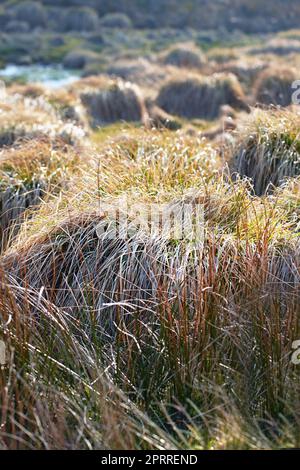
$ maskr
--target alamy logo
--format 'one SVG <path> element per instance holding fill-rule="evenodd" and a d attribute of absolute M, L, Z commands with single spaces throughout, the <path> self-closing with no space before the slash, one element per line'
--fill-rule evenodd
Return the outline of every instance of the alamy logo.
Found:
<path fill-rule="evenodd" d="M 299 365 L 300 363 L 300 340 L 297 340 L 292 343 L 292 349 L 295 350 L 292 355 L 291 362 L 296 365 Z"/>
<path fill-rule="evenodd" d="M 292 103 L 298 105 L 300 104 L 300 80 L 297 80 L 293 82 L 291 87 L 292 87 L 293 90 L 295 90 L 292 94 Z"/>
<path fill-rule="evenodd" d="M 123 197 L 114 202 L 109 204 L 102 202 L 100 206 L 101 211 L 105 214 L 105 221 L 97 226 L 97 233 L 98 237 L 104 236 L 111 239 L 128 239 L 134 236 L 144 236 L 157 237 L 172 240 L 185 240 L 198 242 L 203 240 L 204 224 L 204 212 L 202 204 L 192 203 L 150 204 L 132 204 L 128 197 Z"/>
<path fill-rule="evenodd" d="M 5 344 L 1 339 L 0 341 L 0 366 L 6 364 L 6 348 Z"/>

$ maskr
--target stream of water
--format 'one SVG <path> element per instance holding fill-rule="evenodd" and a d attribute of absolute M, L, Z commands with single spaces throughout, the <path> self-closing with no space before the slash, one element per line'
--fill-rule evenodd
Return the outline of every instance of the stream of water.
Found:
<path fill-rule="evenodd" d="M 20 80 L 27 83 L 30 82 L 32 83 L 37 82 L 41 83 L 50 88 L 58 88 L 72 83 L 80 78 L 80 71 L 67 70 L 60 66 L 56 65 L 18 65 L 10 64 L 0 70 L 0 80 Z"/>

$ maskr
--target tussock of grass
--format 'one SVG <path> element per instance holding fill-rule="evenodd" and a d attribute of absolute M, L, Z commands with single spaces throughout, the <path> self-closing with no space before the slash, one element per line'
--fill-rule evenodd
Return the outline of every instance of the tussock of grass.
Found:
<path fill-rule="evenodd" d="M 206 60 L 204 53 L 198 48 L 191 44 L 183 45 L 185 44 L 180 44 L 177 46 L 173 46 L 167 52 L 162 53 L 161 58 L 162 63 L 166 65 L 170 65 L 182 68 L 193 69 L 199 69 L 205 64 Z"/>
<path fill-rule="evenodd" d="M 144 195 L 145 200 L 158 197 L 161 193 L 170 198 L 175 194 L 180 195 L 184 189 L 201 186 L 203 180 L 212 176 L 220 167 L 220 161 L 214 147 L 198 136 L 189 136 L 179 132 L 175 133 L 165 130 L 158 132 L 150 130 L 137 130 L 133 132 L 129 130 L 117 138 L 113 138 L 109 144 L 104 147 L 96 160 L 94 174 L 90 173 L 88 178 L 92 175 L 98 183 L 102 195 L 119 194 L 126 191 L 136 191 L 140 196 Z"/>
<path fill-rule="evenodd" d="M 7 91 L 10 95 L 14 95 L 16 94 L 31 98 L 37 98 L 44 95 L 46 92 L 45 88 L 40 84 L 36 83 L 26 84 L 21 84 L 13 83 L 7 90 Z"/>
<path fill-rule="evenodd" d="M 75 318 L 58 309 L 32 289 L 22 290 L 11 276 L 4 277 L 1 272 L 0 302 L 2 319 L 6 321 L 10 317 L 10 326 L 3 329 L 0 336 L 6 341 L 9 369 L 0 369 L 1 422 L 0 449 L 126 449 L 138 447 L 162 449 L 174 448 L 173 440 L 167 437 L 167 433 L 138 408 L 136 404 L 114 385 L 109 368 L 105 371 L 99 363 L 101 351 L 89 347 L 92 340 Z M 143 437 L 138 437 L 142 421 L 144 425 Z M 60 357 L 60 352 L 65 349 L 64 358 Z"/>
<path fill-rule="evenodd" d="M 216 66 L 215 68 L 217 72 L 231 73 L 238 77 L 239 81 L 250 91 L 259 74 L 268 67 L 268 63 L 262 60 L 259 60 L 247 57 L 243 57 L 235 60 L 227 61 L 223 63 Z"/>
<path fill-rule="evenodd" d="M 116 124 L 94 133 L 94 146 L 77 147 L 57 138 L 61 123 L 56 106 L 74 106 L 81 93 L 99 97 L 101 116 L 108 120 L 119 109 L 114 103 L 121 90 L 111 90 L 107 77 L 87 78 L 61 92 L 35 98 L 13 93 L 1 105 L 0 128 L 7 122 L 31 130 L 37 121 L 52 130 L 33 140 L 18 140 L 0 152 L 0 196 L 2 203 L 1 223 L 9 227 L 1 232 L 4 251 L 0 255 L 0 339 L 5 341 L 7 364 L 0 369 L 0 449 L 266 449 L 299 446 L 300 405 L 299 371 L 291 362 L 292 342 L 300 338 L 300 260 L 299 239 L 300 217 L 300 178 L 297 167 L 299 118 L 294 111 L 254 111 L 235 137 L 237 144 L 231 154 L 234 180 L 226 168 L 218 145 L 210 143 L 196 132 L 159 130 Z M 110 209 L 125 199 L 132 229 L 137 204 L 166 204 L 168 208 L 201 207 L 203 218 L 197 223 L 201 238 L 191 239 L 185 231 L 182 237 L 147 232 L 142 226 L 125 237 L 111 237 L 114 226 Z M 206 113 L 232 115 L 232 108 L 222 108 L 224 101 L 240 109 L 240 92 L 234 79 L 223 76 L 195 79 Z M 122 82 L 121 91 L 129 113 L 134 109 Z M 193 111 L 200 104 L 192 96 Z M 20 113 L 13 116 L 13 104 Z M 43 121 L 49 108 L 48 121 Z"/>
<path fill-rule="evenodd" d="M 63 139 L 68 143 L 75 143 L 81 141 L 85 134 L 85 130 L 72 122 L 64 123 L 59 117 L 54 107 L 48 101 L 45 97 L 34 98 L 23 96 L 19 94 L 8 94 L 0 101 L 0 147 L 12 145 L 20 138 L 25 138 L 29 139 L 43 135 L 47 135 L 51 137 L 58 137 Z"/>
<path fill-rule="evenodd" d="M 153 102 L 149 101 L 146 105 L 149 116 L 149 121 L 148 126 L 159 129 L 163 129 L 176 130 L 180 129 L 182 126 L 179 119 L 177 119 L 167 113 L 160 108 Z"/>
<path fill-rule="evenodd" d="M 264 45 L 260 47 L 249 50 L 249 54 L 256 55 L 263 55 L 272 54 L 280 56 L 288 56 L 289 54 L 298 53 L 300 52 L 300 44 L 298 40 L 289 38 L 273 38 Z"/>
<path fill-rule="evenodd" d="M 54 422 L 54 414 L 38 406 L 45 397 L 53 406 L 57 396 L 61 397 L 62 416 L 68 421 L 72 412 L 77 424 L 84 409 L 89 419 L 82 424 L 82 438 L 78 438 L 78 424 L 70 428 L 62 422 L 57 431 L 59 439 L 55 444 L 53 426 L 45 427 L 43 443 L 36 437 L 36 446 L 44 447 L 67 446 L 97 447 L 95 435 L 103 447 L 133 448 L 158 448 L 157 438 L 148 438 L 155 428 L 155 436 L 164 436 L 160 448 L 267 448 L 285 443 L 287 434 L 289 443 L 298 443 L 299 408 L 297 399 L 298 381 L 289 357 L 292 342 L 299 333 L 299 277 L 300 254 L 291 232 L 289 240 L 278 225 L 280 215 L 276 200 L 253 198 L 245 182 L 235 183 L 218 180 L 185 197 L 195 198 L 204 205 L 206 226 L 205 239 L 197 246 L 184 241 L 174 243 L 157 238 L 133 237 L 127 240 L 110 240 L 105 232 L 100 238 L 96 233 L 96 224 L 107 221 L 97 212 L 74 212 L 67 218 L 60 220 L 53 229 L 3 259 L 4 267 L 10 271 L 10 280 L 1 301 L 5 303 L 4 315 L 8 316 L 13 311 L 13 322 L 8 329 L 11 346 L 17 341 L 15 327 L 22 339 L 16 349 L 12 370 L 18 369 L 19 360 L 24 366 L 24 380 L 9 387 L 24 387 L 23 395 L 30 404 L 32 412 L 39 408 L 41 423 Z M 103 411 L 102 398 L 107 396 L 103 390 L 109 390 L 109 403 L 115 411 L 111 417 Z M 34 420 L 28 425 L 31 433 L 18 447 L 33 446 L 31 439 L 37 426 Z M 121 422 L 129 428 L 124 441 L 116 430 Z M 18 313 L 18 304 L 25 295 L 27 300 L 25 312 Z M 125 415 L 121 412 L 125 392 L 129 397 Z M 37 393 L 46 385 L 45 394 L 37 401 Z M 27 386 L 33 376 L 38 378 L 31 389 Z M 1 431 L 11 429 L 8 418 Z M 291 416 L 288 423 L 281 416 Z M 38 291 L 40 300 L 34 301 Z M 152 422 L 160 422 L 160 428 Z M 171 422 L 173 432 L 168 431 Z"/>
<path fill-rule="evenodd" d="M 142 87 L 156 87 L 166 80 L 176 69 L 172 66 L 166 66 L 144 59 L 140 59 L 136 60 L 132 59 L 121 58 L 116 60 L 106 68 L 106 73 L 112 76 L 118 77 L 124 80 L 137 84 Z"/>
<path fill-rule="evenodd" d="M 53 90 L 46 89 L 41 84 L 35 83 L 26 85 L 14 84 L 6 89 L 11 101 L 18 100 L 22 105 L 22 100 L 26 104 L 28 100 L 27 99 L 34 101 L 36 106 L 44 107 L 48 112 L 53 121 L 60 120 L 74 123 L 86 130 L 87 126 L 80 100 L 72 88 L 61 88 Z"/>
<path fill-rule="evenodd" d="M 286 183 L 282 187 L 278 188 L 274 191 L 274 198 L 276 198 L 278 206 L 288 219 L 290 224 L 291 229 L 297 234 L 299 234 L 300 226 L 300 207 L 299 203 L 300 199 L 300 177 L 296 178 L 288 179 Z"/>
<path fill-rule="evenodd" d="M 298 79 L 298 75 L 297 71 L 291 68 L 283 67 L 270 67 L 265 70 L 259 75 L 255 84 L 254 85 L 254 91 L 256 102 L 266 105 L 279 105 L 285 107 L 290 105 L 292 101 L 292 92 L 293 94 L 292 86 L 293 82 Z"/>
<path fill-rule="evenodd" d="M 72 174 L 78 172 L 78 165 L 80 161 L 79 153 L 65 144 L 62 140 L 56 140 L 52 141 L 46 136 L 26 142 L 22 142 L 19 147 L 17 146 L 5 149 L 0 152 L 0 237 L 2 250 L 6 248 L 16 235 L 25 216 L 27 209 L 32 209 L 37 207 L 48 194 L 52 194 L 67 186 L 68 180 Z"/>
<path fill-rule="evenodd" d="M 65 122 L 72 122 L 86 130 L 88 127 L 81 104 L 80 100 L 71 90 L 65 89 L 59 89 L 54 92 L 49 92 L 45 95 L 47 100 L 55 110 L 59 117 L 61 119 Z"/>
<path fill-rule="evenodd" d="M 300 175 L 300 165 L 299 118 L 298 112 L 286 111 L 262 111 L 258 110 L 248 119 L 250 121 L 242 131 L 237 144 L 233 150 L 232 165 L 233 170 L 238 172 L 240 175 L 248 177 L 252 180 L 255 193 L 261 195 L 284 183 L 290 177 L 294 177 Z"/>
<path fill-rule="evenodd" d="M 68 192 L 63 196 L 52 202 L 51 208 L 47 205 L 42 205 L 34 219 L 26 224 L 20 243 L 35 239 L 37 234 L 47 233 L 49 228 L 54 228 L 57 223 L 72 213 L 99 212 L 99 204 L 102 200 L 118 198 L 128 194 L 131 201 L 150 203 L 162 203 L 181 198 L 185 191 L 202 186 L 205 181 L 210 179 L 220 169 L 220 160 L 214 147 L 203 139 L 193 136 L 182 135 L 165 130 L 160 132 L 152 130 L 126 128 L 122 130 L 113 128 L 112 136 L 103 137 L 97 144 L 98 150 L 91 151 L 87 169 L 83 170 L 78 178 L 72 176 L 72 183 Z"/>
<path fill-rule="evenodd" d="M 166 83 L 161 89 L 157 98 L 157 102 L 160 107 L 169 113 L 188 118 L 196 118 L 213 119 L 217 117 L 221 106 L 227 104 L 238 109 L 247 109 L 243 92 L 238 81 L 234 75 L 228 74 L 217 74 L 207 77 L 202 77 L 195 74 L 183 79 L 173 79 Z"/>
<path fill-rule="evenodd" d="M 134 85 L 126 82 L 118 81 L 114 82 L 112 81 L 103 89 L 83 92 L 81 96 L 82 103 L 86 106 L 90 119 L 92 127 L 108 124 L 119 121 L 136 121 L 138 122 L 146 120 L 146 110 L 143 98 L 138 88 Z"/>

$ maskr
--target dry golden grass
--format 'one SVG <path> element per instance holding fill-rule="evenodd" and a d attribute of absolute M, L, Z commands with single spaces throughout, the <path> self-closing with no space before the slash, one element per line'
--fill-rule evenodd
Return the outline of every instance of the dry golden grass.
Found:
<path fill-rule="evenodd" d="M 46 94 L 46 89 L 41 85 L 43 84 L 34 83 L 23 85 L 25 84 L 17 84 L 13 83 L 12 85 L 7 88 L 7 92 L 11 95 L 13 95 L 17 94 L 26 97 L 33 98 L 37 98 Z"/>

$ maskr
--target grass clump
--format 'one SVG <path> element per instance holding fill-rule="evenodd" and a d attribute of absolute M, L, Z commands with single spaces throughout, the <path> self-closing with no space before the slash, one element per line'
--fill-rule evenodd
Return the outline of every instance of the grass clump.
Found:
<path fill-rule="evenodd" d="M 106 67 L 106 73 L 112 76 L 118 77 L 126 81 L 129 81 L 145 88 L 151 89 L 152 88 L 156 89 L 163 81 L 174 72 L 174 67 L 168 66 L 163 66 L 160 64 L 143 59 L 136 60 L 132 59 L 122 59 L 122 58 Z"/>
<path fill-rule="evenodd" d="M 277 105 L 285 107 L 290 105 L 292 102 L 292 96 L 293 92 L 292 87 L 293 82 L 298 79 L 297 71 L 290 68 L 278 67 L 269 67 L 259 75 L 254 86 L 255 101 L 264 105 Z"/>
<path fill-rule="evenodd" d="M 100 18 L 100 26 L 106 28 L 128 29 L 132 27 L 132 22 L 131 20 L 126 14 L 122 13 L 108 13 L 106 14 Z"/>
<path fill-rule="evenodd" d="M 45 27 L 47 23 L 47 13 L 43 5 L 38 2 L 34 1 L 27 0 L 20 3 L 20 2 L 12 7 L 12 12 L 15 17 L 18 21 L 22 21 L 29 24 L 31 28 L 41 27 Z"/>
<path fill-rule="evenodd" d="M 78 171 L 77 166 L 80 161 L 79 153 L 72 149 L 59 139 L 53 141 L 45 136 L 17 144 L 13 147 L 2 150 L 0 154 L 0 238 L 2 251 L 10 244 L 18 232 L 25 219 L 26 212 L 39 206 L 42 200 L 50 195 L 58 192 L 68 184 L 68 179 Z"/>
<path fill-rule="evenodd" d="M 7 346 L 8 367 L 0 370 L 1 413 L 0 441 L 2 448 L 71 449 L 220 449 L 224 448 L 263 449 L 299 445 L 299 375 L 290 360 L 291 344 L 300 333 L 299 310 L 300 257 L 296 222 L 300 201 L 296 185 L 277 189 L 277 193 L 262 198 L 254 196 L 248 179 L 231 180 L 229 175 L 221 172 L 217 149 L 198 137 L 176 132 L 123 128 L 97 143 L 97 150 L 79 176 L 72 178 L 68 189 L 40 206 L 22 228 L 17 238 L 1 258 L 0 308 L 1 316 L 1 335 Z M 110 210 L 126 196 L 129 202 L 128 219 L 133 223 L 136 204 L 167 204 L 168 208 L 199 205 L 203 211 L 201 238 L 166 236 L 146 232 L 141 225 L 128 235 L 111 237 L 113 219 Z M 11 396 L 19 396 L 18 407 Z"/>
<path fill-rule="evenodd" d="M 261 195 L 274 190 L 274 187 L 281 185 L 289 178 L 299 176 L 300 170 L 299 114 L 289 111 L 261 111 L 257 110 L 250 118 L 250 121 L 243 130 L 236 146 L 233 150 L 232 165 L 233 170 L 251 179 L 255 193 Z"/>
<path fill-rule="evenodd" d="M 201 118 L 210 120 L 217 117 L 222 105 L 227 104 L 238 109 L 247 109 L 243 92 L 239 83 L 235 76 L 230 74 L 217 74 L 207 77 L 192 75 L 185 79 L 173 79 L 167 82 L 160 90 L 157 99 L 157 104 L 163 109 L 169 113 L 188 118 Z"/>
<path fill-rule="evenodd" d="M 11 92 L 11 94 L 7 93 L 0 103 L 0 148 L 12 145 L 19 139 L 28 139 L 37 137 L 43 135 L 47 135 L 52 138 L 55 137 L 62 138 L 67 143 L 72 144 L 79 143 L 83 138 L 85 134 L 85 129 L 74 122 L 63 122 L 56 109 L 51 105 L 46 96 L 33 97 L 20 94 Z"/>
<path fill-rule="evenodd" d="M 75 446 L 97 448 L 96 435 L 102 446 L 156 449 L 157 439 L 143 440 L 156 429 L 155 436 L 164 436 L 161 448 L 269 448 L 298 442 L 299 407 L 297 397 L 299 380 L 289 357 L 292 341 L 299 333 L 299 270 L 299 251 L 292 237 L 283 237 L 282 228 L 277 227 L 280 215 L 272 198 L 264 201 L 252 197 L 247 182 L 229 182 L 218 178 L 208 182 L 197 191 L 185 196 L 202 203 L 205 213 L 205 236 L 199 244 L 135 235 L 126 239 L 111 239 L 107 229 L 100 236 L 95 227 L 100 223 L 107 225 L 107 220 L 89 204 L 79 212 L 68 206 L 59 215 L 55 226 L 16 246 L 12 252 L 1 261 L 10 274 L 10 295 L 3 282 L 5 315 L 11 312 L 13 303 L 5 300 L 18 295 L 12 323 L 6 332 L 12 348 L 16 342 L 15 321 L 23 335 L 14 360 L 26 364 L 24 381 L 16 383 L 24 388 L 33 374 L 39 378 L 34 383 L 33 394 L 47 384 L 47 400 L 54 405 L 56 393 L 62 396 L 62 414 L 66 417 L 76 409 L 75 417 L 82 416 L 83 408 L 89 417 L 81 429 L 86 439 L 74 442 L 79 426 L 61 426 L 58 430 L 59 446 Z M 12 287 L 19 282 L 27 286 L 26 297 L 34 306 L 27 306 L 20 319 L 16 310 L 24 290 Z M 111 417 L 103 413 L 102 399 L 107 386 L 110 393 L 110 402 L 115 412 Z M 51 428 L 46 426 L 44 443 L 37 441 L 39 446 L 55 446 Z M 130 430 L 125 441 L 115 431 L 124 419 Z M 42 423 L 55 418 L 41 408 Z M 124 396 L 127 396 L 127 414 L 119 413 Z M 19 447 L 30 445 L 35 425 L 33 420 L 30 436 Z M 5 420 L 3 433 L 9 429 L 9 420 Z M 33 398 L 31 411 L 38 409 Z M 33 301 L 40 291 L 40 302 Z M 6 442 L 13 446 L 13 437 Z"/>
<path fill-rule="evenodd" d="M 175 118 L 164 111 L 149 100 L 146 104 L 149 115 L 149 126 L 160 129 L 179 130 L 182 126 L 180 120 Z"/>
<path fill-rule="evenodd" d="M 64 67 L 71 69 L 77 69 L 77 70 L 85 68 L 87 66 L 99 63 L 101 56 L 95 52 L 88 50 L 84 50 L 76 49 L 67 53 L 63 60 Z"/>
<path fill-rule="evenodd" d="M 73 7 L 67 9 L 59 20 L 59 29 L 64 32 L 76 31 L 83 32 L 89 32 L 94 31 L 98 28 L 99 24 L 99 18 L 95 10 L 91 8 L 87 7 Z"/>
<path fill-rule="evenodd" d="M 39 36 L 45 45 L 53 43 L 52 53 L 57 57 L 79 45 L 81 51 L 93 44 L 93 50 L 104 57 L 94 68 L 122 78 L 116 81 L 105 75 L 89 76 L 59 90 L 46 90 L 38 85 L 11 85 L 0 104 L 0 298 L 0 340 L 6 344 L 6 362 L 0 369 L 0 449 L 125 449 L 162 450 L 185 449 L 276 449 L 300 446 L 300 377 L 298 368 L 291 360 L 294 342 L 300 338 L 300 226 L 299 117 L 296 109 L 252 109 L 249 117 L 236 111 L 249 109 L 236 76 L 226 73 L 203 77 L 188 71 L 186 49 L 175 66 L 162 64 L 160 52 L 175 38 L 182 41 L 200 36 L 191 30 L 131 30 L 130 35 L 104 27 L 100 35 L 53 36 L 48 33 Z M 213 62 L 203 67 L 196 58 L 196 69 L 235 72 L 248 92 L 263 62 L 247 57 L 248 48 L 210 52 Z M 199 33 L 208 47 L 226 33 Z M 156 100 L 157 90 L 168 76 L 173 79 L 162 88 Z M 53 25 L 57 10 L 47 7 Z M 179 65 L 185 68 L 186 77 L 178 77 Z"/>
<path fill-rule="evenodd" d="M 238 77 L 239 81 L 243 84 L 247 91 L 252 91 L 253 86 L 258 77 L 264 69 L 268 68 L 268 63 L 261 60 L 254 59 L 247 57 L 243 57 L 235 60 L 227 61 L 221 64 L 219 64 L 214 68 L 219 72 L 232 73 Z"/>
<path fill-rule="evenodd" d="M 86 107 L 92 127 L 95 127 L 113 123 L 119 121 L 138 122 L 146 120 L 146 110 L 143 98 L 138 87 L 132 84 L 119 80 L 117 81 L 109 81 L 106 83 L 104 88 L 87 90 L 82 92 L 81 96 L 82 104 Z"/>
<path fill-rule="evenodd" d="M 193 69 L 198 69 L 202 67 L 206 63 L 206 59 L 204 53 L 198 48 L 192 45 L 183 45 L 174 46 L 166 52 L 162 54 L 161 59 L 162 63 L 166 65 L 170 65 L 182 68 Z"/>

